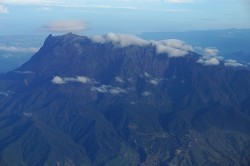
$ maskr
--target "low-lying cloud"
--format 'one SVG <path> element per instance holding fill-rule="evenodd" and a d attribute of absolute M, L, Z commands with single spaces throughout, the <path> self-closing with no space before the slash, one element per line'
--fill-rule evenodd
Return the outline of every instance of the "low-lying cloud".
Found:
<path fill-rule="evenodd" d="M 20 71 L 17 70 L 13 71 L 14 73 L 21 74 L 34 74 L 34 72 L 30 71 Z"/>
<path fill-rule="evenodd" d="M 169 57 L 182 57 L 184 56 L 189 52 L 181 50 L 169 47 L 169 46 L 160 45 L 156 45 L 156 49 L 158 54 L 165 53 L 169 55 Z"/>
<path fill-rule="evenodd" d="M 218 55 L 219 51 L 218 49 L 214 48 L 205 48 L 204 51 L 205 55 L 216 56 Z"/>
<path fill-rule="evenodd" d="M 183 41 L 176 39 L 169 39 L 167 40 L 157 41 L 153 41 L 153 45 L 154 43 L 156 46 L 157 53 L 165 53 L 169 55 L 169 57 L 182 57 L 188 54 L 189 51 L 193 51 L 193 47 L 192 46 L 187 44 Z"/>
<path fill-rule="evenodd" d="M 72 82 L 76 82 L 84 84 L 93 83 L 93 81 L 89 78 L 84 76 L 68 77 L 63 78 L 58 76 L 55 76 L 51 81 L 52 83 L 57 84 L 64 84 Z"/>
<path fill-rule="evenodd" d="M 46 31 L 58 33 L 65 33 L 72 32 L 76 33 L 81 32 L 87 29 L 87 25 L 84 21 L 78 20 L 63 20 L 59 21 L 56 21 L 48 23 L 43 27 Z"/>
<path fill-rule="evenodd" d="M 64 79 L 58 76 L 55 76 L 52 80 L 51 82 L 55 84 L 64 84 L 67 83 L 63 80 Z"/>
<path fill-rule="evenodd" d="M 214 66 L 215 65 L 219 65 L 220 63 L 220 61 L 216 58 L 213 58 L 209 59 L 200 59 L 196 62 L 207 66 L 212 66 L 210 65 Z"/>
<path fill-rule="evenodd" d="M 95 91 L 99 93 L 108 93 L 112 95 L 116 95 L 123 94 L 127 93 L 127 90 L 124 89 L 119 87 L 113 87 L 109 85 L 102 85 L 98 87 L 93 87 L 92 86 L 91 91 Z"/>
<path fill-rule="evenodd" d="M 153 94 L 150 92 L 149 92 L 146 91 L 141 94 L 146 97 L 147 97 Z"/>
<path fill-rule="evenodd" d="M 120 83 L 124 83 L 125 82 L 122 78 L 118 77 L 115 77 L 115 81 Z"/>
<path fill-rule="evenodd" d="M 0 91 L 0 96 L 5 96 L 6 97 L 10 95 L 6 92 Z"/>
<path fill-rule="evenodd" d="M 224 66 L 233 67 L 246 67 L 246 65 L 239 63 L 235 60 L 229 59 L 230 60 L 226 60 L 224 64 L 226 65 Z"/>

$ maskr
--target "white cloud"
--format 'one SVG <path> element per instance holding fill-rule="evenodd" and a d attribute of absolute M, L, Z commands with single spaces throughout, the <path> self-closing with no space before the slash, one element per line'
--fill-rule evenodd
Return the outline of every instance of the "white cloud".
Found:
<path fill-rule="evenodd" d="M 150 92 L 143 92 L 142 95 L 146 97 L 152 95 L 152 93 Z"/>
<path fill-rule="evenodd" d="M 54 0 L 6 0 L 2 3 L 6 4 L 15 5 L 48 5 L 57 3 L 60 1 Z"/>
<path fill-rule="evenodd" d="M 156 45 L 157 54 L 158 53 L 164 53 L 168 54 L 169 57 L 182 57 L 188 54 L 188 51 L 193 51 L 193 47 L 192 46 L 187 44 L 183 41 L 175 39 L 167 39 L 169 40 L 156 41 L 152 41 L 152 43 Z"/>
<path fill-rule="evenodd" d="M 10 95 L 6 92 L 0 91 L 0 96 L 5 96 L 6 97 Z"/>
<path fill-rule="evenodd" d="M 18 47 L 8 46 L 0 45 L 0 51 L 13 52 L 19 52 L 30 53 L 34 53 L 38 51 L 38 48 L 30 47 L 25 48 L 23 47 Z"/>
<path fill-rule="evenodd" d="M 56 84 L 63 84 L 71 82 L 75 82 L 85 84 L 93 83 L 95 81 L 93 81 L 89 78 L 84 76 L 68 77 L 63 78 L 58 76 L 55 76 L 52 80 L 53 83 Z"/>
<path fill-rule="evenodd" d="M 9 54 L 4 54 L 0 55 L 0 58 L 7 58 L 5 59 L 15 57 L 14 55 L 7 53 Z"/>
<path fill-rule="evenodd" d="M 91 37 L 91 40 L 94 42 L 101 43 L 105 43 L 110 42 L 117 46 L 121 47 L 125 47 L 133 45 L 142 46 L 151 44 L 155 46 L 158 54 L 163 53 L 169 54 L 167 55 L 170 57 L 181 57 L 186 55 L 187 53 L 188 55 L 188 51 L 193 51 L 193 49 L 191 45 L 189 45 L 182 41 L 181 40 L 173 39 L 158 41 L 150 41 L 144 40 L 138 37 L 132 35 L 120 34 L 108 33 L 108 34 L 101 36 L 100 35 Z"/>
<path fill-rule="evenodd" d="M 0 5 L 0 14 L 3 13 L 9 13 L 9 12 L 8 8 L 2 5 Z"/>
<path fill-rule="evenodd" d="M 220 52 L 217 48 L 213 48 L 209 47 L 205 48 L 199 46 L 195 46 L 194 48 L 195 52 L 196 52 L 203 55 L 204 58 L 208 59 L 214 57 L 216 57 L 218 59 L 223 59 L 222 57 L 218 56 L 219 52 Z"/>
<path fill-rule="evenodd" d="M 127 93 L 127 91 L 121 88 L 117 87 L 110 89 L 110 93 L 113 95 L 117 95 L 123 93 Z"/>
<path fill-rule="evenodd" d="M 194 0 L 163 0 L 164 2 L 173 3 L 191 3 L 196 1 Z"/>
<path fill-rule="evenodd" d="M 185 43 L 184 41 L 176 39 L 169 39 L 167 40 L 163 40 L 155 42 L 157 45 L 161 45 L 166 46 L 173 48 L 178 49 L 185 51 L 193 51 L 193 47 L 192 46 Z"/>
<path fill-rule="evenodd" d="M 123 79 L 119 77 L 115 77 L 115 81 L 119 82 L 120 83 L 124 83 Z"/>
<path fill-rule="evenodd" d="M 218 49 L 214 48 L 205 48 L 204 51 L 205 55 L 216 56 L 218 55 L 219 51 Z"/>
<path fill-rule="evenodd" d="M 111 87 L 106 85 L 102 85 L 98 87 L 92 87 L 91 89 L 92 91 L 96 91 L 100 93 L 108 93 L 110 88 Z"/>
<path fill-rule="evenodd" d="M 117 95 L 127 93 L 127 90 L 117 87 L 113 87 L 109 85 L 102 85 L 98 87 L 93 87 L 92 86 L 91 91 L 95 91 L 99 93 L 108 93 L 112 95 Z"/>
<path fill-rule="evenodd" d="M 148 78 L 152 77 L 146 72 L 144 72 L 144 76 L 146 77 L 150 77 Z"/>
<path fill-rule="evenodd" d="M 95 42 L 102 43 L 111 42 L 115 45 L 122 47 L 126 47 L 132 45 L 137 45 L 141 46 L 149 44 L 149 42 L 147 41 L 132 35 L 123 34 L 119 34 L 109 33 L 108 34 L 101 36 L 95 36 L 91 37 L 92 41 Z"/>
<path fill-rule="evenodd" d="M 43 7 L 39 9 L 42 11 L 51 11 L 53 9 L 50 7 Z"/>
<path fill-rule="evenodd" d="M 57 84 L 65 84 L 66 83 L 61 77 L 57 76 L 56 76 L 52 79 L 52 83 Z"/>
<path fill-rule="evenodd" d="M 148 81 L 150 82 L 149 83 L 154 85 L 158 85 L 160 81 L 159 79 L 152 79 Z"/>
<path fill-rule="evenodd" d="M 63 20 L 59 21 L 55 21 L 47 24 L 43 27 L 46 31 L 53 32 L 65 33 L 70 32 L 79 32 L 83 31 L 87 29 L 87 25 L 84 21 L 78 20 Z"/>
<path fill-rule="evenodd" d="M 247 65 L 244 65 L 240 63 L 239 64 L 236 60 L 228 59 L 230 60 L 226 60 L 224 64 L 226 65 L 224 66 L 233 67 L 244 67 Z"/>
<path fill-rule="evenodd" d="M 158 54 L 163 53 L 169 54 L 167 55 L 170 57 L 182 57 L 184 56 L 189 52 L 181 50 L 177 49 L 162 45 L 156 45 L 156 50 Z"/>
<path fill-rule="evenodd" d="M 33 74 L 35 72 L 29 71 L 21 71 L 15 70 L 17 71 L 13 71 L 14 73 L 23 74 Z"/>
<path fill-rule="evenodd" d="M 29 112 L 28 114 L 28 112 L 24 112 L 23 115 L 27 117 L 32 117 L 33 114 Z"/>
<path fill-rule="evenodd" d="M 207 66 L 214 65 L 219 65 L 220 63 L 220 61 L 216 58 L 213 58 L 209 59 L 200 59 L 196 62 Z"/>
<path fill-rule="evenodd" d="M 65 77 L 63 80 L 66 82 L 77 82 L 85 84 L 89 83 L 93 83 L 92 82 L 88 77 L 82 76 L 78 76 L 74 78 L 72 77 Z"/>

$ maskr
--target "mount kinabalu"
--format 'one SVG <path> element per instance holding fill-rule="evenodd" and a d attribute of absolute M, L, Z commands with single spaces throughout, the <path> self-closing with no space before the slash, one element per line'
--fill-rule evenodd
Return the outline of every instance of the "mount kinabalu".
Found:
<path fill-rule="evenodd" d="M 19 68 L 13 71 L 0 76 L 0 165 L 10 166 L 21 165 L 77 165 L 210 165 L 250 165 L 250 71 L 241 68 L 226 67 L 223 62 L 213 59 L 204 59 L 200 56 L 192 52 L 191 47 L 179 41 L 154 41 L 148 42 L 131 36 L 110 34 L 93 38 L 83 37 L 71 34 L 61 36 L 49 36 L 40 50 L 26 63 Z"/>

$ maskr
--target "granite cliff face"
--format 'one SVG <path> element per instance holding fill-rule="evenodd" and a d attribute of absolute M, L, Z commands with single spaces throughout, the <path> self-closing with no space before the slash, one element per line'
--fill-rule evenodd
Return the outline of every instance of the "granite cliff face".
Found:
<path fill-rule="evenodd" d="M 0 165 L 54 165 L 58 163 L 62 165 L 200 165 L 248 165 L 250 161 L 250 72 L 245 69 L 228 68 L 222 63 L 213 66 L 203 65 L 197 62 L 201 56 L 187 50 L 183 53 L 181 49 L 173 50 L 151 43 L 146 43 L 137 39 L 133 39 L 135 44 L 129 44 L 118 40 L 110 41 L 103 38 L 94 39 L 70 34 L 60 36 L 49 36 L 40 50 L 26 63 L 19 68 L 0 77 Z M 179 56 L 171 58 L 170 53 Z"/>

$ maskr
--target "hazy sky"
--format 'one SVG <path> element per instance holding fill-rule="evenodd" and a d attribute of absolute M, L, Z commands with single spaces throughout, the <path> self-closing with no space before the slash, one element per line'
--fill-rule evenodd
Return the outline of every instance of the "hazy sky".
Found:
<path fill-rule="evenodd" d="M 0 35 L 9 35 L 13 34 L 17 35 L 59 33 L 63 33 L 71 31 L 83 34 L 103 34 L 108 32 L 136 34 L 142 32 L 176 31 L 197 30 L 236 28 L 250 28 L 250 0 L 0 0 Z"/>

